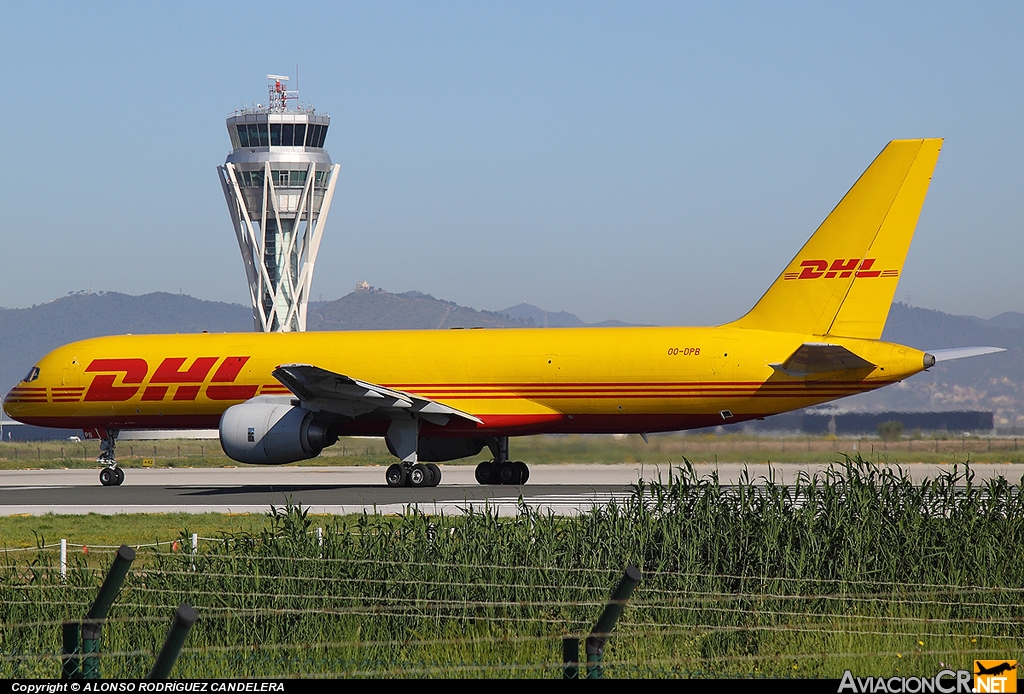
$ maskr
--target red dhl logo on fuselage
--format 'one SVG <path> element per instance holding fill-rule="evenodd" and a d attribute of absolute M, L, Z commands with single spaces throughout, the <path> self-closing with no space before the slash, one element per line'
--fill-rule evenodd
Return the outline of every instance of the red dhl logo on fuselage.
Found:
<path fill-rule="evenodd" d="M 85 402 L 123 402 L 133 398 L 142 390 L 141 401 L 164 401 L 170 389 L 174 389 L 172 399 L 176 401 L 194 401 L 220 357 L 198 357 L 185 369 L 186 357 L 169 357 L 162 361 L 148 380 L 149 364 L 143 358 L 95 359 L 85 368 L 85 373 L 96 373 L 84 396 Z M 233 385 L 249 356 L 228 356 L 221 361 L 205 389 L 205 396 L 212 400 L 246 400 L 256 395 L 259 385 Z M 119 380 L 122 385 L 114 385 Z"/>
<path fill-rule="evenodd" d="M 875 262 L 874 258 L 855 259 L 836 259 L 830 262 L 822 259 L 804 260 L 800 262 L 801 272 L 784 272 L 784 280 L 796 280 L 826 278 L 848 278 L 854 275 L 858 278 L 893 277 L 898 277 L 899 269 L 883 270 L 872 269 Z"/>

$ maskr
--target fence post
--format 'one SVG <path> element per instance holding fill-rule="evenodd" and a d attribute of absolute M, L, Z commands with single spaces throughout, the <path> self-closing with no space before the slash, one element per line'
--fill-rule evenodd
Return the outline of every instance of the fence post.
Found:
<path fill-rule="evenodd" d="M 579 673 L 579 638 L 575 637 L 565 637 L 563 640 L 563 679 L 578 679 Z"/>
<path fill-rule="evenodd" d="M 117 552 L 114 561 L 86 618 L 88 620 L 100 620 L 105 619 L 110 608 L 136 555 L 136 551 L 126 545 L 121 545 Z M 83 623 L 83 639 L 85 639 Z"/>
<path fill-rule="evenodd" d="M 66 583 L 67 565 L 67 540 L 63 538 L 60 541 L 60 577 L 61 583 Z"/>
<path fill-rule="evenodd" d="M 179 655 L 185 640 L 191 628 L 198 618 L 196 611 L 188 603 L 183 603 L 177 609 L 170 629 L 151 671 L 147 674 L 146 679 L 167 679 Z"/>
<path fill-rule="evenodd" d="M 78 622 L 64 622 L 62 626 L 62 650 L 63 654 L 62 661 L 61 679 L 76 679 L 80 676 L 79 665 L 79 635 L 80 631 Z"/>
<path fill-rule="evenodd" d="M 119 591 L 126 575 L 136 555 L 135 551 L 126 545 L 121 545 L 93 603 L 85 619 L 80 625 L 76 622 L 65 622 L 62 626 L 62 679 L 76 678 L 99 679 L 99 645 L 102 623 Z M 66 580 L 66 539 L 61 539 L 61 570 L 62 580 Z M 79 653 L 79 633 L 81 637 L 81 649 Z"/>
<path fill-rule="evenodd" d="M 602 669 L 600 664 L 603 657 L 603 649 L 618 619 L 621 615 L 628 600 L 641 578 L 641 571 L 636 566 L 628 566 L 590 634 L 586 639 L 587 669 L 587 679 L 598 679 L 602 677 Z"/>
<path fill-rule="evenodd" d="M 197 533 L 193 533 L 191 537 L 192 559 L 192 572 L 196 571 L 196 566 L 195 562 L 197 554 L 198 542 L 198 537 Z"/>
<path fill-rule="evenodd" d="M 82 623 L 81 627 L 82 639 L 82 678 L 87 679 L 99 679 L 99 642 L 101 634 L 101 621 L 89 620 Z"/>

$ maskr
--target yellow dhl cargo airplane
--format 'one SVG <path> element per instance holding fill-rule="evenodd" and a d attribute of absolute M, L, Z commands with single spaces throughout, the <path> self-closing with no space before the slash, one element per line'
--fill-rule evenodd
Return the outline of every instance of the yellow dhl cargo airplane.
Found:
<path fill-rule="evenodd" d="M 390 451 L 400 460 L 385 472 L 388 485 L 433 486 L 441 479 L 436 462 L 475 455 L 488 445 L 495 459 L 476 468 L 479 483 L 525 483 L 529 467 L 508 459 L 508 437 L 545 433 L 646 433 L 697 428 L 755 419 L 890 385 L 944 360 L 1003 350 L 985 347 L 927 352 L 879 340 L 939 152 L 941 139 L 891 141 L 748 314 L 720 327 L 666 327 L 158 335 L 104 337 L 73 343 L 48 353 L 3 400 L 10 417 L 31 425 L 92 429 L 101 439 L 102 484 L 118 485 L 125 476 L 115 462 L 114 445 L 119 429 L 218 428 L 224 453 L 242 463 L 281 464 L 313 458 L 343 435 L 384 436 Z"/>

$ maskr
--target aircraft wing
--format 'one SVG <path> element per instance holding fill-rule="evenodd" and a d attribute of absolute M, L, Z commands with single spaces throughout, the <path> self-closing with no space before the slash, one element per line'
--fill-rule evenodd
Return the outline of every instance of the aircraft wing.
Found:
<path fill-rule="evenodd" d="M 437 425 L 445 426 L 452 417 L 458 417 L 481 425 L 483 421 L 474 416 L 433 400 L 355 379 L 308 364 L 289 364 L 278 366 L 271 374 L 303 402 L 303 407 L 353 417 L 374 412 L 387 413 L 403 412 Z"/>
<path fill-rule="evenodd" d="M 794 377 L 803 377 L 816 374 L 866 369 L 873 369 L 876 365 L 860 357 L 841 345 L 826 343 L 804 343 L 788 358 L 784 362 L 777 364 L 769 364 L 775 369 Z"/>

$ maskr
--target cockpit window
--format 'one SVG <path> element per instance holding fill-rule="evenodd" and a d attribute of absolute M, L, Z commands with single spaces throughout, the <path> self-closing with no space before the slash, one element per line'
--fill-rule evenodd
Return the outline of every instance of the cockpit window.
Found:
<path fill-rule="evenodd" d="M 40 374 L 40 370 L 37 366 L 33 366 L 24 379 L 23 378 L 24 382 L 31 382 L 37 380 Z"/>

